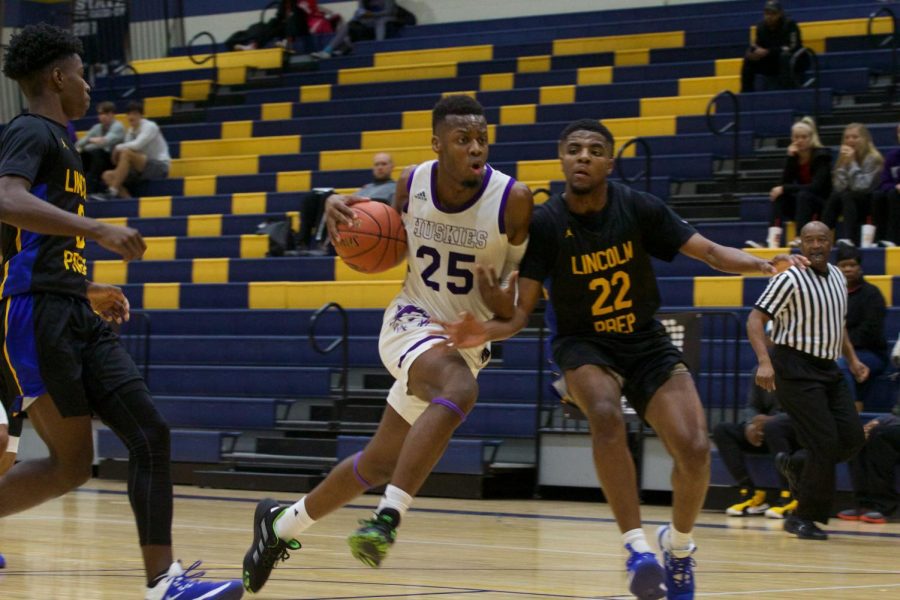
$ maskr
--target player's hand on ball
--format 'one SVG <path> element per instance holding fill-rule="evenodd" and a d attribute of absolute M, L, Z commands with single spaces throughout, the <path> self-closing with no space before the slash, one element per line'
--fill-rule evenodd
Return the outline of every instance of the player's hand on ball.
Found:
<path fill-rule="evenodd" d="M 516 295 L 518 272 L 513 272 L 504 286 L 493 267 L 485 267 L 476 263 L 476 272 L 479 291 L 488 309 L 498 317 L 504 319 L 510 319 L 514 312 Z"/>
<path fill-rule="evenodd" d="M 483 322 L 479 321 L 471 314 L 467 312 L 462 312 L 459 320 L 451 322 L 432 319 L 431 323 L 438 326 L 438 332 L 448 337 L 444 345 L 448 347 L 462 349 L 482 346 L 489 341 L 487 330 Z"/>
<path fill-rule="evenodd" d="M 119 287 L 111 285 L 89 282 L 87 289 L 87 297 L 93 310 L 105 320 L 109 322 L 115 321 L 120 324 L 130 319 L 130 304 L 127 298 Z"/>
<path fill-rule="evenodd" d="M 340 222 L 351 227 L 356 217 L 356 213 L 349 207 L 358 202 L 369 201 L 369 198 L 358 196 L 349 196 L 341 194 L 333 194 L 326 199 L 324 212 L 326 221 L 327 230 L 332 242 L 339 241 L 341 237 L 337 227 Z"/>

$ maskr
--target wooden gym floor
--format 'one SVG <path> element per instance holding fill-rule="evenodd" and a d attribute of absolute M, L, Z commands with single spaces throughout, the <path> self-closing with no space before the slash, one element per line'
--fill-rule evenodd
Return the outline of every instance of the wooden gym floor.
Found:
<path fill-rule="evenodd" d="M 267 586 L 253 598 L 292 599 L 434 598 L 468 600 L 582 598 L 627 598 L 620 538 L 606 504 L 551 501 L 471 501 L 419 498 L 401 529 L 397 543 L 381 569 L 366 568 L 351 557 L 343 539 L 377 502 L 376 496 L 366 496 L 315 525 L 301 540 L 305 547 L 276 569 Z M 780 531 L 781 522 L 761 518 L 737 519 L 714 513 L 703 513 L 696 529 L 698 597 L 731 598 L 827 599 L 900 598 L 900 524 L 872 525 L 832 521 L 827 528 L 832 534 L 828 542 L 801 541 Z M 133 521 L 122 483 L 93 480 L 80 490 L 25 513 L 0 520 L 0 548 L 8 566 L 0 572 L 0 598 L 6 600 L 121 599 L 142 597 L 143 576 Z M 209 577 L 239 578 L 242 556 L 251 539 L 251 521 L 256 500 L 266 494 L 180 487 L 176 489 L 175 532 L 176 555 L 187 565 L 202 558 Z M 644 507 L 645 529 L 652 538 L 657 525 L 668 519 L 665 507 Z M 279 494 L 275 496 L 286 502 L 295 499 Z"/>

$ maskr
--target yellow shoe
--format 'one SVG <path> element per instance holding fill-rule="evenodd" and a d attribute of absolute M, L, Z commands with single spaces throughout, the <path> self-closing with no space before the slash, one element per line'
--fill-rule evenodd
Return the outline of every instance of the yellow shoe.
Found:
<path fill-rule="evenodd" d="M 769 506 L 766 502 L 766 492 L 763 490 L 756 490 L 751 494 L 749 490 L 745 488 L 740 491 L 742 500 L 726 509 L 726 513 L 731 516 L 745 516 L 760 515 L 765 513 Z"/>
<path fill-rule="evenodd" d="M 779 505 L 771 508 L 765 511 L 765 516 L 769 518 L 778 519 L 783 519 L 796 511 L 798 503 L 796 499 L 792 499 L 789 491 L 785 490 L 780 492 L 779 501 Z"/>

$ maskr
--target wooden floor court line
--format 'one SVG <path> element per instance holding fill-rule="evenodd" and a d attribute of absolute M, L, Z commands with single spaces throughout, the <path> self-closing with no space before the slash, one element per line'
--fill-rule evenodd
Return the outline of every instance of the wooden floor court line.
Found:
<path fill-rule="evenodd" d="M 500 518 L 516 518 L 532 520 L 549 520 L 582 522 L 615 523 L 615 519 L 604 517 L 593 517 L 562 515 L 547 515 L 490 511 L 478 511 L 458 509 L 446 509 L 415 507 L 410 507 L 410 512 L 467 516 L 480 516 Z M 255 504 L 259 500 L 248 498 L 186 494 L 175 494 L 175 499 L 251 503 Z M 831 535 L 862 537 L 893 538 L 900 538 L 900 533 L 832 530 L 824 529 Z M 78 488 L 75 493 L 93 493 L 115 495 L 127 495 L 125 491 L 90 488 Z M 720 529 L 732 529 L 729 525 L 722 523 L 707 523 L 697 522 L 695 528 Z M 643 526 L 665 525 L 669 521 L 643 519 Z M 367 505 L 347 504 L 342 508 L 355 509 L 367 509 L 372 507 Z M 768 527 L 746 526 L 741 530 L 773 531 Z M 294 499 L 289 501 L 278 501 L 286 504 L 294 503 Z"/>

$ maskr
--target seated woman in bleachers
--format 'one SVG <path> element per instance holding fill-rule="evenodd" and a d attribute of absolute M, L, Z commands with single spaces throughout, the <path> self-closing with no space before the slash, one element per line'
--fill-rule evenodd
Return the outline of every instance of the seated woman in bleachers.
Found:
<path fill-rule="evenodd" d="M 843 215 L 844 237 L 838 243 L 861 246 L 861 226 L 865 223 L 871 212 L 872 193 L 878 181 L 878 177 L 883 163 L 883 158 L 874 145 L 869 130 L 862 123 L 851 123 L 844 130 L 842 144 L 832 172 L 832 184 L 833 190 L 826 203 L 821 220 L 832 229 L 836 227 L 839 215 Z M 866 246 L 871 245 L 873 240 L 866 240 Z M 874 240 L 874 231 L 871 236 Z"/>
<path fill-rule="evenodd" d="M 873 222 L 876 227 L 876 237 L 882 246 L 895 246 L 900 243 L 900 147 L 888 153 L 883 166 L 880 185 L 874 193 L 872 210 Z M 898 142 L 900 140 L 900 125 L 897 129 Z"/>
<path fill-rule="evenodd" d="M 772 188 L 769 195 L 772 202 L 771 216 L 766 245 L 770 248 L 781 247 L 785 220 L 795 219 L 797 232 L 822 211 L 823 206 L 831 191 L 831 153 L 821 144 L 813 118 L 805 117 L 793 125 L 791 131 L 791 143 L 787 149 L 787 156 L 780 185 Z"/>
<path fill-rule="evenodd" d="M 313 57 L 320 59 L 327 59 L 335 55 L 350 54 L 354 42 L 364 40 L 373 40 L 380 41 L 397 33 L 402 26 L 415 24 L 415 16 L 396 4 L 395 0 L 359 0 L 359 5 L 352 18 L 338 28 L 332 40 L 320 51 L 312 53 Z"/>

